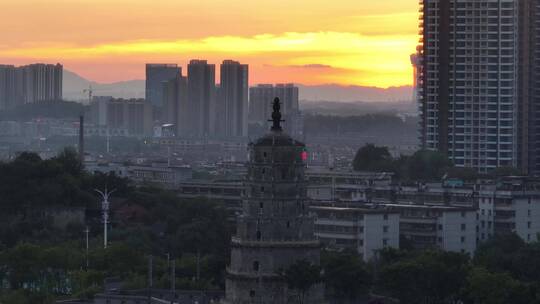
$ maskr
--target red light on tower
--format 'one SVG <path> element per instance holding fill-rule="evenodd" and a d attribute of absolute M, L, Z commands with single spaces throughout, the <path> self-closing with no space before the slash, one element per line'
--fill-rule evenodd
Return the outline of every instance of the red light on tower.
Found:
<path fill-rule="evenodd" d="M 301 153 L 301 157 L 302 161 L 306 161 L 308 157 L 308 154 L 306 150 L 303 150 Z"/>

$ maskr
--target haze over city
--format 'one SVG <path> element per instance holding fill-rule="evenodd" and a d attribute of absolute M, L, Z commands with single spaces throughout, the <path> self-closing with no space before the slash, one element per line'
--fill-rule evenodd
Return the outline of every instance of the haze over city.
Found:
<path fill-rule="evenodd" d="M 60 57 L 65 68 L 97 82 L 112 82 L 144 78 L 144 64 L 150 62 L 174 62 L 185 66 L 190 58 L 203 58 L 215 63 L 231 58 L 250 65 L 250 83 L 294 82 L 304 84 L 328 84 L 355 85 L 383 87 L 411 85 L 413 81 L 409 55 L 414 52 L 418 41 L 417 20 L 418 10 L 416 1 L 389 0 L 371 1 L 339 0 L 331 2 L 319 0 L 275 1 L 249 1 L 241 0 L 223 1 L 193 0 L 181 1 L 167 0 L 151 1 L 141 0 L 129 1 L 81 0 L 73 1 L 53 0 L 49 1 L 33 0 L 11 1 L 2 0 L 0 14 L 0 26 L 3 30 L 0 46 L 0 60 L 19 65 L 35 62 L 56 63 Z"/>
<path fill-rule="evenodd" d="M 0 0 L 0 283 L 0 304 L 540 304 L 540 0 L 128 0 Z"/>

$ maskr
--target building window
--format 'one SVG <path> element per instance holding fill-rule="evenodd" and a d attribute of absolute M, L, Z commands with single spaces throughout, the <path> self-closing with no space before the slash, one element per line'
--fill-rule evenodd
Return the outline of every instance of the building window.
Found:
<path fill-rule="evenodd" d="M 462 236 L 461 239 L 461 243 L 465 243 L 465 239 L 466 240 L 465 236 Z"/>
<path fill-rule="evenodd" d="M 254 290 L 250 290 L 250 297 L 253 298 L 255 297 L 255 291 Z"/>
<path fill-rule="evenodd" d="M 527 225 L 530 230 L 531 227 L 531 222 L 527 222 Z"/>
<path fill-rule="evenodd" d="M 439 230 L 443 230 L 443 225 L 441 224 L 439 224 L 438 227 Z"/>
<path fill-rule="evenodd" d="M 363 239 L 360 239 L 359 241 L 359 245 L 362 246 L 364 245 L 364 243 Z"/>
<path fill-rule="evenodd" d="M 387 239 L 383 239 L 383 246 L 385 246 L 385 248 L 388 244 L 388 240 Z"/>
<path fill-rule="evenodd" d="M 386 233 L 388 232 L 388 226 L 383 226 L 383 232 Z"/>
<path fill-rule="evenodd" d="M 528 217 L 531 217 L 531 210 L 528 210 Z"/>
<path fill-rule="evenodd" d="M 260 267 L 259 262 L 260 261 L 254 261 L 253 264 L 253 270 L 255 271 L 259 271 L 259 265 Z"/>
<path fill-rule="evenodd" d="M 464 231 L 466 230 L 466 224 L 461 224 L 461 230 Z"/>
<path fill-rule="evenodd" d="M 466 216 L 466 212 L 461 212 L 461 217 L 465 218 Z"/>
<path fill-rule="evenodd" d="M 257 240 L 261 240 L 261 231 L 258 230 L 256 233 L 256 238 Z"/>
<path fill-rule="evenodd" d="M 386 214 L 384 214 L 383 217 L 384 220 L 388 220 L 388 215 Z"/>

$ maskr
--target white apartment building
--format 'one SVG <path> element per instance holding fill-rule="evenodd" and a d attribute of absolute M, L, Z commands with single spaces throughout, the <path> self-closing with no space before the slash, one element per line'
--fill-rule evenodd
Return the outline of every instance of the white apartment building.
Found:
<path fill-rule="evenodd" d="M 538 235 L 540 232 L 540 191 L 536 190 L 518 189 L 513 190 L 509 188 L 503 189 L 491 185 L 482 187 L 479 192 L 479 224 L 478 238 L 480 242 L 487 240 L 492 236 L 510 233 L 515 233 L 521 237 L 525 242 L 533 242 L 538 241 Z"/>
<path fill-rule="evenodd" d="M 399 213 L 387 210 L 355 207 L 310 206 L 310 210 L 315 217 L 315 235 L 321 242 L 325 246 L 330 249 L 342 250 L 347 249 L 355 250 L 366 262 L 372 259 L 376 255 L 378 251 L 386 247 L 399 248 Z"/>
<path fill-rule="evenodd" d="M 477 214 L 475 208 L 432 205 L 390 204 L 376 204 L 380 208 L 386 209 L 400 213 L 400 235 L 408 241 L 415 248 L 420 249 L 439 248 L 446 251 L 460 252 L 474 254 L 477 245 L 476 236 L 476 223 Z"/>

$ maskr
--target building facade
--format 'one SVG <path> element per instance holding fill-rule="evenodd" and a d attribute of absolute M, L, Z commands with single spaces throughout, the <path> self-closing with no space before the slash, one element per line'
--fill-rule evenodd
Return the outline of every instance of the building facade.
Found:
<path fill-rule="evenodd" d="M 248 126 L 248 89 L 249 69 L 247 64 L 241 64 L 238 62 L 230 60 L 224 60 L 220 67 L 220 82 L 218 106 L 220 115 L 218 118 L 217 116 L 219 128 L 219 135 L 227 137 L 243 137 L 247 136 Z"/>
<path fill-rule="evenodd" d="M 95 96 L 90 106 L 90 119 L 93 124 L 99 127 L 106 127 L 110 130 L 125 130 L 128 136 L 151 136 L 153 127 L 152 110 L 152 106 L 143 99 L 117 99 L 106 96 Z"/>
<path fill-rule="evenodd" d="M 316 265 L 320 264 L 320 245 L 314 234 L 314 219 L 310 215 L 308 202 L 305 198 L 304 162 L 302 156 L 304 144 L 296 141 L 282 132 L 279 99 L 274 105 L 274 112 L 272 116 L 274 123 L 271 132 L 250 145 L 246 193 L 242 214 L 237 218 L 237 231 L 231 242 L 231 263 L 227 270 L 225 303 L 243 304 L 252 303 L 271 303 L 282 304 L 294 302 L 299 295 L 296 291 L 289 289 L 286 282 L 279 272 L 285 270 L 297 261 L 304 260 Z M 307 291 L 304 303 L 323 303 L 324 289 L 322 285 L 316 284 Z"/>
<path fill-rule="evenodd" d="M 344 250 L 349 249 L 355 251 L 367 262 L 375 257 L 377 252 L 385 248 L 399 248 L 400 220 L 399 213 L 383 209 L 355 207 L 339 207 L 319 205 L 309 207 L 315 218 L 315 235 L 326 248 L 337 250 Z"/>
<path fill-rule="evenodd" d="M 419 90 L 421 114 L 421 140 L 423 148 L 437 150 L 447 154 L 457 166 L 474 168 L 480 172 L 487 172 L 495 168 L 509 166 L 521 168 L 525 173 L 539 173 L 538 138 L 538 84 L 538 59 L 539 52 L 537 34 L 540 30 L 537 14 L 539 3 L 533 0 L 422 0 L 420 22 L 421 45 L 419 52 L 422 57 L 419 72 Z"/>
<path fill-rule="evenodd" d="M 215 135 L 216 123 L 216 97 L 215 74 L 215 65 L 208 64 L 206 60 L 191 60 L 188 66 L 187 86 L 188 94 L 188 111 L 189 115 L 188 128 L 186 131 L 186 135 L 194 137 L 209 137 Z"/>
<path fill-rule="evenodd" d="M 189 121 L 190 117 L 188 109 L 188 103 L 187 78 L 179 75 L 177 77 L 168 81 L 162 83 L 163 89 L 164 108 L 165 110 L 162 116 L 163 118 L 162 123 L 171 125 L 171 126 L 174 131 L 174 135 L 179 136 L 185 136 L 189 135 Z"/>
<path fill-rule="evenodd" d="M 163 82 L 166 82 L 172 79 L 176 79 L 181 73 L 181 67 L 179 67 L 175 64 L 146 64 L 145 96 L 146 101 L 152 105 L 156 107 L 162 107 L 164 103 L 163 94 Z"/>
<path fill-rule="evenodd" d="M 60 64 L 32 64 L 24 66 L 17 67 L 10 65 L 0 65 L 0 109 L 7 109 L 15 107 L 19 105 L 47 101 L 55 101 L 62 100 L 62 88 L 63 66 Z"/>

